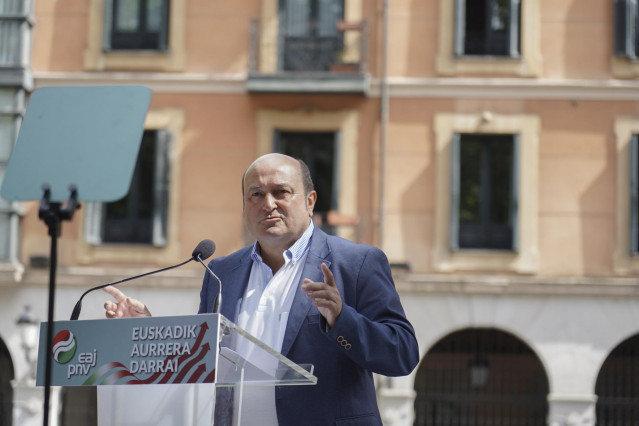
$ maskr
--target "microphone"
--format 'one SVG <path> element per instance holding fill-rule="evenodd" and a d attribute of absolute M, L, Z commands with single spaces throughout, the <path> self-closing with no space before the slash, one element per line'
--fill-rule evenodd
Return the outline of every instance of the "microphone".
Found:
<path fill-rule="evenodd" d="M 206 256 L 201 256 L 201 254 L 206 254 L 207 252 L 203 250 L 211 250 L 211 254 L 215 251 L 215 243 L 210 240 L 204 240 L 195 249 L 192 254 L 193 258 L 201 263 L 209 274 L 215 279 L 218 284 L 218 293 L 214 301 L 212 308 L 212 313 L 220 313 L 221 305 L 222 302 L 221 281 L 213 271 L 203 262 L 203 258 L 206 259 L 211 255 Z M 201 249 L 202 253 L 197 249 Z"/>
<path fill-rule="evenodd" d="M 185 261 L 178 264 L 138 275 L 113 282 L 93 287 L 84 292 L 79 299 L 74 308 L 71 315 L 70 320 L 78 320 L 81 311 L 83 298 L 90 292 L 109 286 L 115 285 L 139 278 L 176 268 L 182 266 L 187 263 L 194 260 L 198 260 L 202 263 L 202 258 L 206 259 L 214 253 L 215 249 L 215 245 L 212 240 L 205 239 L 198 244 L 192 253 L 192 257 Z"/>

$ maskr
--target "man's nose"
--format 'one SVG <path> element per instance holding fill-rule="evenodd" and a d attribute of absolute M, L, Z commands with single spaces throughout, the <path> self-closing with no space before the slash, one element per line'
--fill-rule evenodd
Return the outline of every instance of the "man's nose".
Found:
<path fill-rule="evenodd" d="M 264 207 L 269 210 L 273 210 L 276 206 L 276 201 L 275 197 L 271 194 L 267 193 L 264 198 Z"/>

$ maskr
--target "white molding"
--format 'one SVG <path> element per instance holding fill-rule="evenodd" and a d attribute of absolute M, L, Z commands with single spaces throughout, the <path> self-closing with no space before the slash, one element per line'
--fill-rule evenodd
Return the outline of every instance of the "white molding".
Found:
<path fill-rule="evenodd" d="M 424 78 L 390 77 L 388 80 L 389 96 L 396 98 L 529 99 L 596 100 L 627 100 L 636 101 L 639 97 L 639 80 L 574 80 L 550 79 L 486 78 Z M 247 73 L 225 74 L 183 73 L 94 72 L 34 72 L 35 88 L 66 85 L 129 84 L 144 84 L 157 93 L 248 93 L 246 87 Z M 380 78 L 371 79 L 369 97 L 379 97 L 381 92 Z"/>
<path fill-rule="evenodd" d="M 246 74 L 211 74 L 189 73 L 153 73 L 119 72 L 34 72 L 35 88 L 51 86 L 76 85 L 138 84 L 147 86 L 156 93 L 246 93 Z"/>
<path fill-rule="evenodd" d="M 467 98 L 510 99 L 557 99 L 580 100 L 631 100 L 636 101 L 639 97 L 639 81 L 617 80 L 580 80 L 546 79 L 488 78 L 418 78 L 390 77 L 388 81 L 390 97 L 431 98 Z M 380 79 L 373 79 L 371 83 L 370 96 L 380 97 Z"/>

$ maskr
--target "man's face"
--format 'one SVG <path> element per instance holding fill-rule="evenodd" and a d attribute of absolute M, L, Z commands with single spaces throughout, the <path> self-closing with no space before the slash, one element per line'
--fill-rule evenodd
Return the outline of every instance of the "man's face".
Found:
<path fill-rule="evenodd" d="M 271 155 L 258 159 L 247 171 L 244 177 L 243 212 L 244 221 L 248 230 L 259 242 L 264 250 L 273 249 L 284 251 L 288 248 L 301 236 L 308 226 L 312 215 L 316 197 L 315 190 L 306 195 L 304 190 L 299 163 L 292 158 L 279 155 Z"/>

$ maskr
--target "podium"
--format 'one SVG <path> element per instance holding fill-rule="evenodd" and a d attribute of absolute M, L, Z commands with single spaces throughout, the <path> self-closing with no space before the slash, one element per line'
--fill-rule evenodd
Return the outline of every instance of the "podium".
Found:
<path fill-rule="evenodd" d="M 220 314 L 201 314 L 192 316 L 89 320 L 53 322 L 53 357 L 51 382 L 52 386 L 97 386 L 98 424 L 102 426 L 147 425 L 161 426 L 196 425 L 236 426 L 260 424 L 258 420 L 249 418 L 247 407 L 254 403 L 255 394 L 272 398 L 276 386 L 316 385 L 317 379 L 313 374 L 313 366 L 295 364 Z M 41 386 L 44 382 L 47 323 L 41 323 L 41 329 L 36 384 Z"/>

